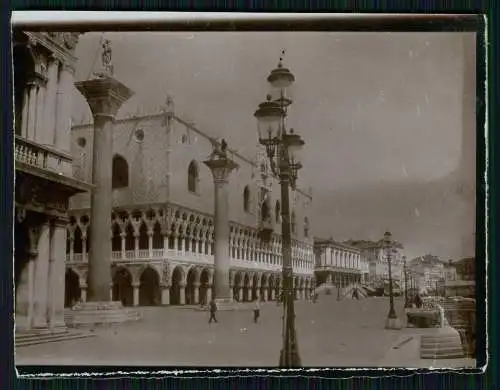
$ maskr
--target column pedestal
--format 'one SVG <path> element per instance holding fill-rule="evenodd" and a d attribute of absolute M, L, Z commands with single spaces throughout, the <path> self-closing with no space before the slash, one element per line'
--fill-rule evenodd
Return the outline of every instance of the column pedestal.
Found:
<path fill-rule="evenodd" d="M 161 292 L 161 304 L 164 305 L 169 305 L 170 303 L 170 287 L 168 286 L 163 286 Z"/>
<path fill-rule="evenodd" d="M 122 83 L 112 77 L 106 76 L 75 83 L 75 86 L 86 99 L 92 112 L 94 127 L 92 165 L 92 180 L 95 187 L 91 194 L 91 215 L 90 222 L 92 226 L 90 233 L 91 248 L 88 258 L 88 277 L 87 302 L 79 303 L 72 308 L 68 324 L 75 327 L 82 326 L 93 326 L 119 323 L 129 320 L 137 320 L 140 316 L 135 310 L 124 310 L 121 302 L 113 302 L 110 296 L 111 274 L 111 241 L 108 236 L 111 226 L 112 196 L 112 160 L 113 140 L 114 118 L 118 110 L 132 95 L 132 91 Z"/>

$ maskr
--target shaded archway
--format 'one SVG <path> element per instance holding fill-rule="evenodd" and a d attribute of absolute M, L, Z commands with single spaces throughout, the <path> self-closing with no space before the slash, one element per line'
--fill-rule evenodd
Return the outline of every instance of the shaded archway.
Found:
<path fill-rule="evenodd" d="M 112 226 L 112 251 L 121 251 L 121 245 L 122 240 L 121 235 L 121 231 L 120 226 L 116 223 L 115 222 Z"/>
<path fill-rule="evenodd" d="M 234 299 L 239 302 L 240 300 L 240 291 L 242 287 L 243 280 L 242 273 L 237 271 L 234 277 L 233 292 L 233 299 Z"/>
<path fill-rule="evenodd" d="M 170 305 L 181 305 L 181 286 L 184 281 L 184 270 L 179 266 L 174 268 L 172 275 L 172 283 L 170 289 Z"/>
<path fill-rule="evenodd" d="M 252 290 L 251 299 L 253 301 L 257 299 L 258 295 L 259 285 L 260 279 L 259 274 L 255 273 L 253 276 Z"/>
<path fill-rule="evenodd" d="M 68 268 L 65 273 L 65 307 L 71 307 L 75 304 L 80 301 L 81 296 L 80 281 L 79 275 L 72 269 Z"/>
<path fill-rule="evenodd" d="M 139 244 L 139 250 L 144 250 L 148 249 L 149 243 L 148 229 L 146 224 L 143 220 L 139 228 L 139 241 L 138 246 Z"/>
<path fill-rule="evenodd" d="M 159 276 L 156 270 L 150 267 L 145 268 L 140 277 L 139 300 L 139 305 L 144 306 L 153 306 L 161 304 L 161 295 L 159 284 Z"/>
<path fill-rule="evenodd" d="M 247 273 L 245 273 L 243 281 L 243 301 L 245 301 L 246 302 L 251 300 L 252 290 L 251 292 L 250 281 L 250 275 Z"/>
<path fill-rule="evenodd" d="M 186 281 L 186 304 L 193 305 L 198 303 L 198 298 L 195 291 L 198 286 L 197 285 L 199 278 L 199 270 L 195 267 L 191 267 L 188 271 Z"/>
<path fill-rule="evenodd" d="M 268 279 L 268 291 L 267 300 L 272 300 L 273 296 L 273 290 L 275 290 L 275 284 L 276 280 L 274 275 L 272 274 L 271 274 Z"/>
<path fill-rule="evenodd" d="M 268 300 L 268 295 L 266 291 L 268 284 L 268 275 L 264 273 L 263 273 L 260 279 L 261 279 L 260 296 L 261 300 L 266 301 Z"/>
<path fill-rule="evenodd" d="M 211 289 L 210 282 L 210 271 L 208 268 L 204 268 L 201 273 L 200 276 L 200 282 L 199 299 L 199 303 L 203 305 L 207 304 L 208 302 L 207 292 L 210 287 Z"/>
<path fill-rule="evenodd" d="M 121 301 L 124 306 L 133 306 L 133 298 L 132 277 L 128 269 L 124 268 L 118 268 L 115 273 L 113 279 L 113 301 Z"/>

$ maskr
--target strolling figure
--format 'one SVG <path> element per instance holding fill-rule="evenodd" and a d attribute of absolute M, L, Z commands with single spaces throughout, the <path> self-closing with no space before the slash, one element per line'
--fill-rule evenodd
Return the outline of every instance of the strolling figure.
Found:
<path fill-rule="evenodd" d="M 254 317 L 254 323 L 257 323 L 260 315 L 260 307 L 258 299 L 257 301 L 256 299 L 255 304 L 253 309 Z"/>
<path fill-rule="evenodd" d="M 217 306 L 217 305 L 214 299 L 213 298 L 210 302 L 209 306 L 210 314 L 209 323 L 211 323 L 213 321 L 217 323 L 218 322 L 216 318 Z"/>

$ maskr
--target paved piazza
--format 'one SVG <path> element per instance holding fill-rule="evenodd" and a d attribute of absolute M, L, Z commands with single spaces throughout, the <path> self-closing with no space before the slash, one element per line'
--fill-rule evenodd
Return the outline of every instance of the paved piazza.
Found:
<path fill-rule="evenodd" d="M 277 366 L 281 342 L 281 319 L 282 307 L 271 301 L 263 306 L 260 324 L 252 323 L 251 306 L 246 310 L 218 313 L 219 323 L 208 324 L 208 313 L 187 308 L 173 307 L 139 308 L 143 313 L 143 319 L 139 322 L 125 324 L 118 328 L 98 331 L 95 338 L 24 347 L 17 349 L 17 364 L 48 365 L 143 365 L 240 366 Z M 388 310 L 388 298 L 370 298 L 358 301 L 348 300 L 337 302 L 334 296 L 322 296 L 316 304 L 306 301 L 297 301 L 296 308 L 300 352 L 305 366 L 372 366 L 381 364 L 387 352 L 401 337 L 401 331 L 384 330 L 384 323 Z M 396 300 L 398 312 L 402 310 L 402 300 Z"/>

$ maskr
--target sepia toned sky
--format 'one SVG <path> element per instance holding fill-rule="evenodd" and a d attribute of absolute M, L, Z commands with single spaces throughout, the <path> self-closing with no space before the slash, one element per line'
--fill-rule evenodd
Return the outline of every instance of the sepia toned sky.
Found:
<path fill-rule="evenodd" d="M 177 115 L 195 122 L 198 127 L 210 135 L 225 137 L 231 147 L 251 156 L 257 142 L 256 122 L 253 113 L 268 91 L 266 76 L 277 64 L 281 49 L 286 49 L 285 64 L 295 74 L 294 99 L 288 122 L 305 141 L 301 180 L 303 186 L 313 186 L 315 235 L 337 239 L 380 239 L 387 228 L 405 245 L 409 258 L 430 253 L 449 259 L 473 254 L 473 201 L 460 195 L 461 182 L 470 183 L 474 170 L 474 144 L 465 153 L 472 157 L 459 170 L 462 153 L 462 131 L 474 133 L 473 103 L 463 103 L 464 73 L 464 33 L 397 33 L 211 32 L 195 33 L 160 33 L 104 33 L 112 41 L 115 76 L 135 91 L 135 95 L 120 110 L 119 116 L 161 105 L 167 93 L 174 97 Z M 96 56 L 101 33 L 87 33 L 80 38 L 76 54 L 80 59 L 75 79 L 84 80 L 98 67 L 100 58 Z M 75 91 L 73 118 L 77 122 L 91 115 L 85 100 Z"/>

